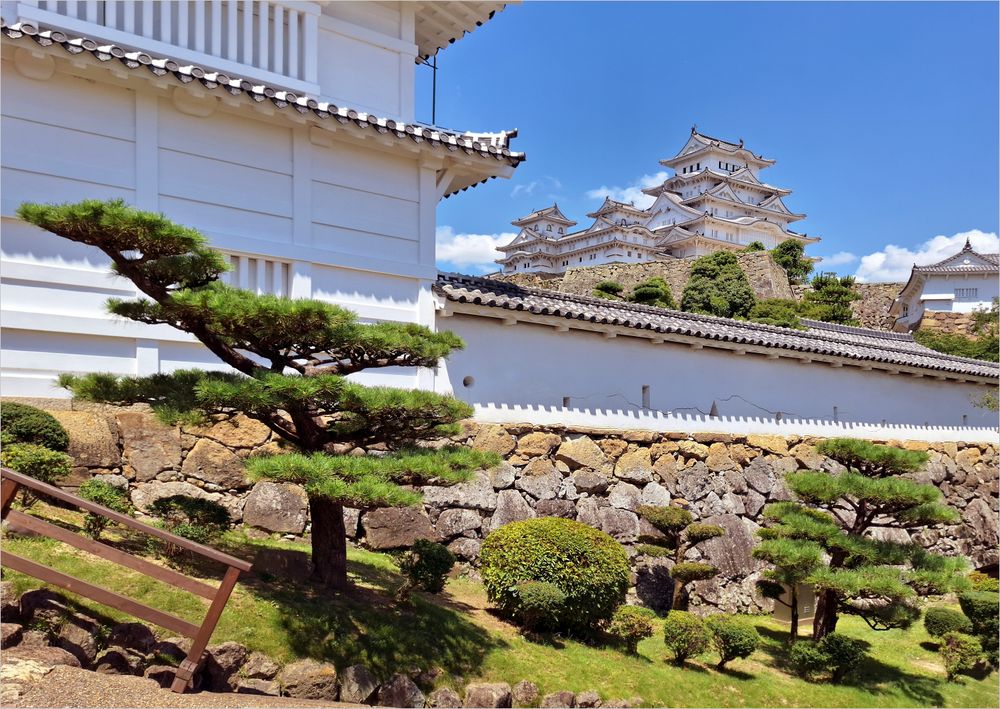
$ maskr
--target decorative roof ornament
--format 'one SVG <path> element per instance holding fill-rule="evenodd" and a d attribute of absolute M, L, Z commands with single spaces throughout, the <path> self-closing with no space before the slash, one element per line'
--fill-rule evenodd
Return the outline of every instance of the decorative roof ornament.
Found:
<path fill-rule="evenodd" d="M 691 128 L 691 134 L 696 134 L 697 132 L 697 124 L 693 124 Z"/>
<path fill-rule="evenodd" d="M 744 140 L 741 136 L 739 139 L 739 143 L 738 144 L 740 148 L 743 148 L 744 146 Z"/>

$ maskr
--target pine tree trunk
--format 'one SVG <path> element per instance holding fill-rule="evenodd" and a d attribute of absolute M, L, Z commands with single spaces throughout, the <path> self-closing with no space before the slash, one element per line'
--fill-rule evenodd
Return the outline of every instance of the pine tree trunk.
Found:
<path fill-rule="evenodd" d="M 797 640 L 799 623 L 798 592 L 797 584 L 790 587 L 790 642 L 793 643 Z"/>
<path fill-rule="evenodd" d="M 309 498 L 311 523 L 313 578 L 332 590 L 344 590 L 348 588 L 346 549 L 346 533 L 343 514 L 343 506 L 324 498 Z"/>
<path fill-rule="evenodd" d="M 676 579 L 673 579 L 673 589 L 670 610 L 678 610 L 680 611 L 687 610 L 687 605 L 684 593 L 684 585 Z"/>
<path fill-rule="evenodd" d="M 831 590 L 826 590 L 821 593 L 817 599 L 816 612 L 813 624 L 813 639 L 817 641 L 829 634 L 835 631 L 838 620 L 838 609 L 839 601 L 837 593 Z"/>

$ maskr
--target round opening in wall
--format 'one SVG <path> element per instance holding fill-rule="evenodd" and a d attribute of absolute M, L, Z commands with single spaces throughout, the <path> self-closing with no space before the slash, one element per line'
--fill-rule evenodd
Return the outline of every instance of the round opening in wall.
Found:
<path fill-rule="evenodd" d="M 463 387 L 469 388 L 473 386 L 475 382 L 474 377 L 470 376 L 465 376 L 462 381 Z"/>

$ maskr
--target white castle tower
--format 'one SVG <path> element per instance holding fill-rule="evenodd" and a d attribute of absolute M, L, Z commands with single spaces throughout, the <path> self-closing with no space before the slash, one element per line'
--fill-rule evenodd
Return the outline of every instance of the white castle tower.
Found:
<path fill-rule="evenodd" d="M 660 185 L 642 191 L 656 199 L 649 207 L 641 208 L 607 198 L 598 210 L 587 215 L 595 220 L 587 229 L 570 231 L 575 224 L 554 205 L 511 222 L 522 229 L 511 243 L 498 248 L 505 254 L 498 262 L 506 273 L 525 271 L 558 273 L 573 267 L 611 263 L 637 263 L 673 257 L 696 257 L 723 249 L 737 251 L 756 241 L 769 250 L 791 238 L 807 245 L 819 241 L 819 237 L 793 231 L 789 225 L 806 217 L 788 209 L 781 199 L 792 192 L 760 180 L 760 172 L 776 162 L 748 150 L 741 139 L 737 144 L 702 134 L 693 126 L 689 138 L 676 156 L 659 162 L 675 172 Z"/>

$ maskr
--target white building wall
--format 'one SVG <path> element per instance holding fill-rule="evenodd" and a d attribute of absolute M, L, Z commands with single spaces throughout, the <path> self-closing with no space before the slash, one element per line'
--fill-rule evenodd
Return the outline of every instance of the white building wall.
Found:
<path fill-rule="evenodd" d="M 479 407 L 563 407 L 590 412 L 590 426 L 613 425 L 600 411 L 610 409 L 637 412 L 643 408 L 644 386 L 650 409 L 684 415 L 709 414 L 714 401 L 721 416 L 774 418 L 779 411 L 783 418 L 939 426 L 996 426 L 995 414 L 973 406 L 972 399 L 986 390 L 976 385 L 884 373 L 846 366 L 837 368 L 822 364 L 803 364 L 791 359 L 772 360 L 756 355 L 667 343 L 653 345 L 649 340 L 622 336 L 606 340 L 601 334 L 571 330 L 559 333 L 554 327 L 521 323 L 506 327 L 501 320 L 457 314 L 439 320 L 438 328 L 454 331 L 466 342 L 466 348 L 453 354 L 441 370 L 437 387 Z"/>
<path fill-rule="evenodd" d="M 104 312 L 104 301 L 110 296 L 129 297 L 137 292 L 128 282 L 109 276 L 107 259 L 98 250 L 61 239 L 16 219 L 14 210 L 24 201 L 62 202 L 118 198 L 202 230 L 216 247 L 233 254 L 262 276 L 261 287 L 274 286 L 275 261 L 284 291 L 296 297 L 316 297 L 351 307 L 364 321 L 385 319 L 433 325 L 434 213 L 438 196 L 433 169 L 421 166 L 417 155 L 386 147 L 358 144 L 308 125 L 290 123 L 284 116 L 256 114 L 252 106 L 228 107 L 213 97 L 196 100 L 183 87 L 158 88 L 135 78 L 120 81 L 100 66 L 82 66 L 66 71 L 62 62 L 49 80 L 28 79 L 15 68 L 14 47 L 5 47 L 2 75 L 2 238 L 0 383 L 4 395 L 58 396 L 52 385 L 57 372 L 110 371 L 141 374 L 209 364 L 212 358 L 187 336 L 171 329 L 114 320 Z M 411 371 L 364 374 L 364 380 L 415 387 L 422 377 Z"/>
<path fill-rule="evenodd" d="M 957 274 L 948 276 L 938 275 L 928 275 L 921 296 L 949 296 L 949 299 L 929 300 L 924 302 L 925 309 L 966 313 L 990 307 L 994 298 L 1000 297 L 1000 282 L 995 276 L 981 275 L 966 275 Z M 975 296 L 963 295 L 963 288 L 967 293 L 970 288 L 976 291 Z"/>

